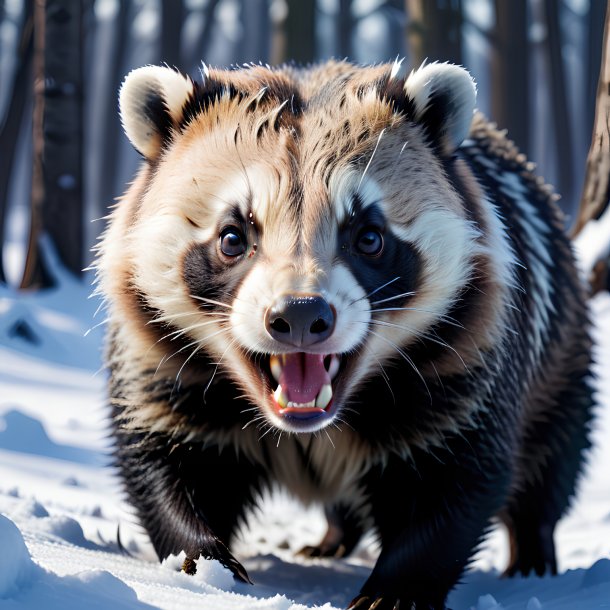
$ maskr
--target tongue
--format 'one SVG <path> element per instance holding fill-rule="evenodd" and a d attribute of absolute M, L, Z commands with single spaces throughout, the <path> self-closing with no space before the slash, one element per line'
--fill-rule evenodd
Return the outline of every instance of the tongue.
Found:
<path fill-rule="evenodd" d="M 297 403 L 305 403 L 315 399 L 323 385 L 332 383 L 324 365 L 324 354 L 298 353 L 284 354 L 282 371 L 279 382 L 289 401 Z"/>

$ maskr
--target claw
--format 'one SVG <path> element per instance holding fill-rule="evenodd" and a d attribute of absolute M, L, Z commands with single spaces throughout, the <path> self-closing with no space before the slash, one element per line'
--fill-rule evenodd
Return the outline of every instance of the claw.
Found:
<path fill-rule="evenodd" d="M 226 546 L 220 540 L 216 539 L 216 545 L 220 552 L 220 556 L 217 558 L 224 567 L 228 568 L 236 579 L 247 584 L 253 585 L 254 584 L 249 577 L 246 570 L 242 565 L 231 553 Z"/>

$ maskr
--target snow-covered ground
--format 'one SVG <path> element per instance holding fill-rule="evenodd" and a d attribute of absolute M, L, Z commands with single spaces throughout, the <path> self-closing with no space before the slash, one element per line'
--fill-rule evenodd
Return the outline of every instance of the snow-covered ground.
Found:
<path fill-rule="evenodd" d="M 325 527 L 319 510 L 305 510 L 286 497 L 268 498 L 251 520 L 236 549 L 256 586 L 235 584 L 230 574 L 215 562 L 201 562 L 197 575 L 191 578 L 178 571 L 180 560 L 175 558 L 159 566 L 144 534 L 124 500 L 108 463 L 104 400 L 104 374 L 99 369 L 100 330 L 82 336 L 92 321 L 95 304 L 85 300 L 87 288 L 65 277 L 60 277 L 61 290 L 27 296 L 0 288 L 0 609 L 48 610 L 164 608 L 296 610 L 303 608 L 343 608 L 357 592 L 374 562 L 376 547 L 370 539 L 348 560 L 306 560 L 294 555 L 303 545 L 317 542 Z M 593 301 L 593 318 L 597 320 L 599 391 L 601 401 L 587 473 L 569 516 L 561 524 L 556 535 L 561 575 L 555 578 L 501 579 L 498 574 L 508 557 L 503 531 L 494 532 L 465 581 L 451 596 L 448 604 L 454 610 L 610 608 L 610 296 L 604 294 Z"/>

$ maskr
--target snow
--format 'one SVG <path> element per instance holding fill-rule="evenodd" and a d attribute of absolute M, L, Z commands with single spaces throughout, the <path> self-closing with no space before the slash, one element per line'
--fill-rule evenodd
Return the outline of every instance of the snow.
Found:
<path fill-rule="evenodd" d="M 349 560 L 306 560 L 295 553 L 306 544 L 316 543 L 326 528 L 319 508 L 304 509 L 284 494 L 266 498 L 242 532 L 235 549 L 256 585 L 235 583 L 230 573 L 215 561 L 200 561 L 195 577 L 180 573 L 180 558 L 171 558 L 159 565 L 148 540 L 123 497 L 119 484 L 110 466 L 104 400 L 105 376 L 100 371 L 100 329 L 83 336 L 96 321 L 92 318 L 98 304 L 86 299 L 89 288 L 54 266 L 58 287 L 45 292 L 26 294 L 0 287 L 0 610 L 79 610 L 83 607 L 102 610 L 159 608 L 169 610 L 186 608 L 288 610 L 345 608 L 368 576 L 378 551 L 372 538 L 366 538 Z M 588 467 L 570 514 L 560 523 L 556 536 L 561 574 L 557 577 L 503 579 L 498 576 L 507 561 L 507 546 L 504 531 L 494 530 L 463 582 L 451 595 L 448 603 L 453 610 L 561 610 L 610 608 L 610 482 L 607 469 L 610 454 L 610 295 L 601 293 L 592 304 L 592 317 L 596 320 L 598 391 L 601 404 L 593 431 L 594 449 L 590 452 Z M 24 321 L 28 330 L 14 331 Z"/>

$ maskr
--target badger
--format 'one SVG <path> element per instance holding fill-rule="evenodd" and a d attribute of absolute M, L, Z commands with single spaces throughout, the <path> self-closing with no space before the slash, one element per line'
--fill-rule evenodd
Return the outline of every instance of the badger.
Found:
<path fill-rule="evenodd" d="M 441 608 L 494 521 L 505 523 L 511 544 L 507 575 L 557 572 L 553 533 L 572 496 L 583 462 L 594 403 L 591 386 L 591 344 L 586 296 L 554 196 L 510 139 L 475 110 L 476 86 L 466 69 L 450 64 L 431 63 L 404 75 L 398 63 L 361 67 L 339 60 L 308 67 L 249 65 L 228 70 L 204 68 L 200 82 L 162 65 L 134 69 L 120 90 L 120 114 L 127 137 L 144 159 L 137 176 L 114 208 L 97 250 L 97 283 L 108 310 L 107 361 L 115 462 L 128 496 L 160 559 L 185 552 L 184 571 L 194 572 L 198 558 L 216 558 L 241 581 L 250 582 L 246 571 L 229 549 L 236 532 L 265 491 L 282 488 L 304 503 L 323 507 L 329 527 L 320 543 L 303 549 L 308 556 L 347 557 L 367 530 L 378 536 L 381 554 L 349 609 Z"/>

